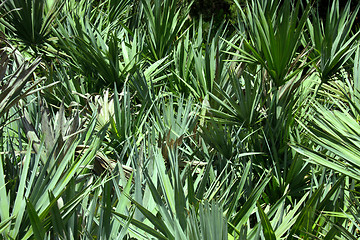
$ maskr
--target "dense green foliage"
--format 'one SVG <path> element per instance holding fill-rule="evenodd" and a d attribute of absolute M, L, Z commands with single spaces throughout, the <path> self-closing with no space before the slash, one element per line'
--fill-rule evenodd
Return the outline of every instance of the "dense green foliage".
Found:
<path fill-rule="evenodd" d="M 227 22 L 217 15 L 212 18 L 191 15 L 201 1 L 194 2 L 170 0 L 104 0 L 100 1 L 72 0 L 7 0 L 0 3 L 0 239 L 215 239 L 360 239 L 360 61 L 359 32 L 355 24 L 360 5 L 335 1 L 324 11 L 319 12 L 315 1 L 287 1 L 267 0 L 229 1 Z"/>

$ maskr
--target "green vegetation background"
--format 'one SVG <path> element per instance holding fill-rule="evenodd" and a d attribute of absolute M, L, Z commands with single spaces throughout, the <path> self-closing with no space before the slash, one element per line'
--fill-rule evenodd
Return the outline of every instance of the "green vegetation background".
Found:
<path fill-rule="evenodd" d="M 355 1 L 288 1 L 266 0 L 232 1 L 118 0 L 87 1 L 83 0 L 6 0 L 0 4 L 0 239 L 215 239 L 360 239 L 360 90 L 359 3 Z"/>

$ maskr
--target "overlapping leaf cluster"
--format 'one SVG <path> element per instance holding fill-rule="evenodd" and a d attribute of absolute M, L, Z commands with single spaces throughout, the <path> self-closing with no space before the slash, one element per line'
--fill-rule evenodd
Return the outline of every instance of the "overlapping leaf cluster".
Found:
<path fill-rule="evenodd" d="M 231 27 L 225 22 L 205 29 L 203 19 L 191 18 L 189 1 L 163 0 L 108 0 L 96 1 L 74 0 L 6 0 L 0 4 L 0 218 L 0 239 L 305 239 L 358 239 L 360 235 L 359 181 L 360 177 L 360 99 L 359 89 L 360 65 L 359 30 L 354 23 L 360 7 L 349 2 L 341 9 L 338 1 L 331 2 L 325 19 L 320 17 L 316 1 L 249 0 L 245 2 L 234 1 L 238 14 Z"/>

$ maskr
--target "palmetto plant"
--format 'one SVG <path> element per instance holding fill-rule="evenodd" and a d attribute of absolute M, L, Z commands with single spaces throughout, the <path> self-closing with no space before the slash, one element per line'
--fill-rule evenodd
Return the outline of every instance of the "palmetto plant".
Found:
<path fill-rule="evenodd" d="M 24 99 L 27 95 L 31 94 L 34 89 L 41 80 L 39 80 L 29 86 L 26 84 L 29 82 L 31 76 L 40 63 L 40 59 L 36 59 L 33 63 L 30 64 L 24 60 L 17 50 L 11 46 L 8 42 L 4 42 L 8 45 L 5 47 L 1 48 L 0 52 L 1 56 L 1 82 L 0 107 L 0 118 L 6 117 L 6 115 L 11 107 L 17 104 L 20 100 Z"/>
<path fill-rule="evenodd" d="M 6 26 L 12 38 L 16 38 L 21 40 L 27 48 L 31 48 L 36 54 L 42 48 L 44 48 L 46 43 L 50 43 L 50 35 L 53 24 L 62 8 L 63 4 L 61 1 L 56 1 L 38 0 L 34 1 L 24 0 L 13 0 L 9 1 L 5 1 L 1 9 L 1 14 L 3 15 L 2 24 Z"/>
<path fill-rule="evenodd" d="M 124 82 L 130 72 L 139 60 L 139 51 L 141 51 L 141 36 L 134 36 L 130 43 L 128 32 L 121 27 L 120 23 L 112 25 L 104 25 L 103 23 L 111 12 L 112 8 L 97 8 L 85 1 L 77 3 L 74 1 L 69 1 L 66 7 L 68 11 L 59 25 L 55 32 L 59 40 L 59 47 L 63 48 L 65 53 L 70 56 L 70 59 L 66 58 L 72 67 L 73 65 L 77 71 L 81 71 L 85 78 L 87 91 L 97 91 L 101 86 L 115 83 L 119 84 Z M 126 9 L 121 9 L 125 12 L 119 12 L 116 14 L 126 17 Z"/>
<path fill-rule="evenodd" d="M 295 2 L 289 1 L 280 5 L 280 1 L 262 1 L 254 0 L 247 4 L 246 13 L 236 1 L 240 11 L 240 15 L 241 19 L 239 29 L 242 31 L 244 47 L 238 49 L 241 54 L 240 59 L 247 62 L 252 62 L 260 64 L 265 68 L 273 86 L 277 88 L 284 85 L 295 74 L 302 68 L 295 68 L 299 59 L 296 60 L 298 48 L 300 44 L 301 36 L 310 8 L 309 3 L 299 19 L 300 1 Z M 246 36 L 248 33 L 249 37 Z"/>
<path fill-rule="evenodd" d="M 357 46 L 358 32 L 351 34 L 352 28 L 360 6 L 359 4 L 354 11 L 350 13 L 350 5 L 351 1 L 348 1 L 344 9 L 340 10 L 339 5 L 339 1 L 333 1 L 331 7 L 330 7 L 324 20 L 319 17 L 319 13 L 314 11 L 312 14 L 313 20 L 307 20 L 307 26 L 309 33 L 307 40 L 310 40 L 315 50 L 311 55 L 313 59 L 320 62 L 316 68 L 319 72 L 322 81 L 325 82 L 329 80 L 336 74 L 340 67 L 344 65 L 353 54 Z"/>
<path fill-rule="evenodd" d="M 176 43 L 177 38 L 181 32 L 182 28 L 183 28 L 190 9 L 190 5 L 185 6 L 179 9 L 178 4 L 183 4 L 180 2 L 172 0 L 167 0 L 163 1 L 155 0 L 152 5 L 152 2 L 148 0 L 142 0 L 143 9 L 146 17 L 148 38 L 147 36 L 147 47 L 151 57 L 153 61 L 159 60 L 167 56 L 171 51 L 171 50 Z"/>
<path fill-rule="evenodd" d="M 247 136 L 245 145 L 250 152 L 262 153 L 253 158 L 255 163 L 254 170 L 261 175 L 265 168 L 273 167 L 273 180 L 268 186 L 266 192 L 271 195 L 273 200 L 280 199 L 289 183 L 291 188 L 290 193 L 298 195 L 305 183 L 304 178 L 308 171 L 308 167 L 301 161 L 297 161 L 299 156 L 288 147 L 289 140 L 300 130 L 294 125 L 294 115 L 303 107 L 299 99 L 304 99 L 303 90 L 301 86 L 307 76 L 311 75 L 311 71 L 302 70 L 306 64 L 306 50 L 298 52 L 305 23 L 310 6 L 303 10 L 304 15 L 298 19 L 299 3 L 288 2 L 282 5 L 278 2 L 252 1 L 247 4 L 246 13 L 238 4 L 241 23 L 239 31 L 240 36 L 236 38 L 234 42 L 226 42 L 237 51 L 229 54 L 233 56 L 228 60 L 240 62 L 238 66 L 229 70 L 229 79 L 224 85 L 216 85 L 217 94 L 211 94 L 212 98 L 221 106 L 216 109 L 211 109 L 212 113 L 222 122 L 241 127 L 243 137 Z M 285 17 L 290 20 L 282 23 Z"/>
<path fill-rule="evenodd" d="M 2 177 L 1 203 L 1 220 L 8 223 L 2 230 L 3 237 L 13 238 L 28 238 L 32 236 L 43 239 L 50 236 L 60 230 L 57 234 L 65 234 L 63 227 L 69 226 L 71 230 L 66 235 L 70 236 L 71 231 L 76 234 L 79 230 L 77 226 L 71 226 L 71 219 L 76 219 L 74 211 L 83 198 L 90 193 L 92 188 L 86 188 L 86 183 L 90 180 L 83 175 L 84 166 L 89 165 L 101 142 L 101 134 L 97 137 L 92 137 L 95 122 L 91 123 L 83 135 L 78 133 L 67 139 L 64 145 L 61 135 L 56 139 L 51 139 L 48 126 L 43 114 L 42 119 L 42 135 L 35 126 L 30 136 L 28 127 L 18 123 L 12 123 L 3 131 L 7 132 L 18 129 L 19 138 L 13 135 L 3 135 L 0 173 Z M 81 156 L 75 157 L 76 146 L 80 143 L 84 143 L 90 146 Z M 28 145 L 21 145 L 22 127 L 31 138 Z M 57 221 L 61 220 L 65 222 L 60 222 L 54 230 L 51 221 Z M 68 188 L 76 182 L 80 181 L 76 188 Z M 56 142 L 53 146 L 44 140 Z M 38 134 L 42 141 L 41 141 L 34 139 Z M 23 124 L 33 125 L 26 120 Z M 11 180 L 9 185 L 4 182 Z"/>

